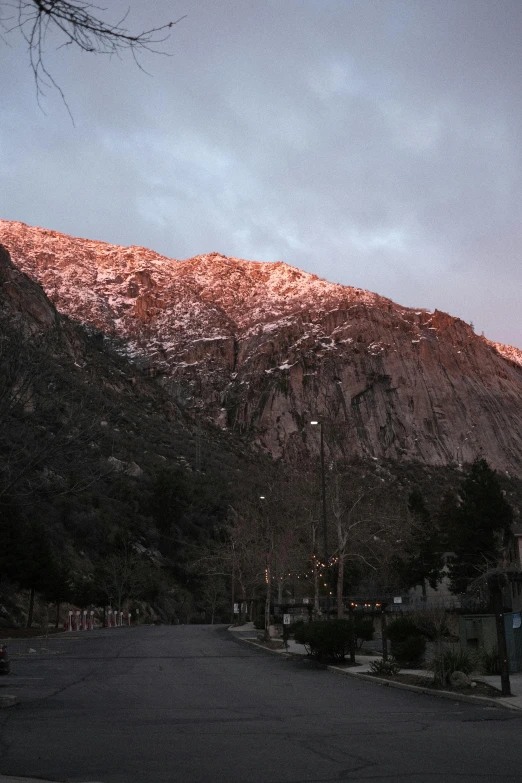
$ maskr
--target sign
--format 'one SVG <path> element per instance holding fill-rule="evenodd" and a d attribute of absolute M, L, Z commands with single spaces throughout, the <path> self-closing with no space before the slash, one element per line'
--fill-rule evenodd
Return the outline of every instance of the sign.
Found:
<path fill-rule="evenodd" d="M 303 598 L 302 600 L 303 604 L 308 604 L 310 601 L 310 599 L 308 598 Z"/>
<path fill-rule="evenodd" d="M 521 627 L 522 623 L 521 613 L 520 612 L 518 613 L 513 613 L 512 617 L 513 625 L 513 629 L 517 629 Z"/>
<path fill-rule="evenodd" d="M 233 610 L 234 614 L 239 614 L 239 605 L 238 603 L 234 603 L 234 607 Z"/>
<path fill-rule="evenodd" d="M 284 614 L 283 617 L 283 624 L 286 625 L 290 625 L 291 619 L 291 618 L 290 614 Z"/>
<path fill-rule="evenodd" d="M 396 604 L 402 604 L 402 598 L 401 596 L 397 596 L 393 598 L 393 603 Z"/>

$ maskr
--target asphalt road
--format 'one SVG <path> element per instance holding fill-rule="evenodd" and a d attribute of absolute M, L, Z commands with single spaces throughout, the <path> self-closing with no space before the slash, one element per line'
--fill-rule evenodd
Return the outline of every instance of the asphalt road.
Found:
<path fill-rule="evenodd" d="M 501 708 L 476 706 L 374 685 L 252 648 L 215 626 L 135 627 L 64 635 L 45 642 L 35 640 L 11 644 L 12 674 L 0 680 L 0 688 L 20 696 L 20 705 L 0 711 L 0 773 L 79 782 L 126 783 L 326 783 L 332 781 L 377 781 L 381 783 L 509 783 L 522 781 L 521 716 Z"/>

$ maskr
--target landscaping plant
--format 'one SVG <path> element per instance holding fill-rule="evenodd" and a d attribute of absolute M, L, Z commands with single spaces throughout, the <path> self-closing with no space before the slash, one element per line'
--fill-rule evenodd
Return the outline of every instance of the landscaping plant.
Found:
<path fill-rule="evenodd" d="M 481 648 L 478 655 L 478 664 L 483 673 L 487 675 L 499 675 L 501 674 L 499 659 L 498 650 L 496 647 L 490 650 Z"/>
<path fill-rule="evenodd" d="M 370 662 L 370 670 L 372 674 L 386 676 L 394 676 L 400 672 L 400 666 L 397 661 L 390 659 L 386 661 L 381 659 Z"/>
<path fill-rule="evenodd" d="M 316 621 L 296 629 L 294 637 L 297 642 L 305 645 L 308 654 L 320 660 L 326 660 L 343 661 L 350 648 L 350 643 L 354 630 L 352 621 L 341 619 L 325 621 Z"/>
<path fill-rule="evenodd" d="M 437 657 L 430 663 L 430 667 L 434 672 L 434 679 L 442 684 L 446 685 L 450 683 L 450 679 L 453 672 L 458 671 L 468 675 L 475 669 L 475 662 L 473 658 L 469 653 L 459 650 L 445 649 L 441 658 Z"/>
<path fill-rule="evenodd" d="M 389 640 L 392 655 L 399 664 L 403 667 L 416 667 L 421 663 L 424 657 L 426 648 L 426 642 L 424 637 L 420 632 L 415 622 L 409 616 L 401 615 L 394 620 L 388 625 L 387 634 Z"/>

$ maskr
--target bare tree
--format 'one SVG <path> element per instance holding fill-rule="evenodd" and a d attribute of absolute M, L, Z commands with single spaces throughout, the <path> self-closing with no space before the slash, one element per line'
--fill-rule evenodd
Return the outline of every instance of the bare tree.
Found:
<path fill-rule="evenodd" d="M 316 619 L 321 614 L 319 601 L 320 589 L 319 585 L 320 565 L 319 549 L 321 545 L 320 497 L 317 492 L 317 484 L 310 470 L 303 469 L 293 473 L 287 492 L 292 509 L 291 514 L 294 527 L 294 532 L 297 537 L 293 559 L 294 567 L 298 570 L 312 575 L 305 577 L 305 581 L 312 586 L 314 613 Z"/>
<path fill-rule="evenodd" d="M 343 618 L 343 594 L 345 567 L 348 560 L 362 565 L 368 570 L 377 571 L 390 548 L 389 543 L 390 536 L 393 538 L 403 517 L 395 501 L 390 500 L 389 493 L 390 487 L 375 476 L 369 475 L 357 476 L 351 471 L 342 475 L 336 469 L 331 488 L 331 505 L 337 541 L 336 561 L 338 570 L 337 577 L 337 617 Z"/>
<path fill-rule="evenodd" d="M 38 100 L 43 94 L 45 85 L 56 88 L 67 106 L 63 92 L 45 65 L 46 42 L 51 39 L 57 48 L 71 46 L 84 52 L 117 56 L 128 51 L 139 68 L 143 70 L 138 56 L 145 52 L 166 54 L 160 47 L 167 39 L 173 26 L 180 22 L 184 17 L 141 31 L 133 32 L 127 26 L 128 10 L 123 17 L 113 22 L 107 18 L 107 9 L 84 0 L 0 0 L 0 5 L 9 11 L 0 19 L 0 23 L 6 33 L 16 30 L 21 33 L 27 45 L 29 58 L 36 86 Z"/>
<path fill-rule="evenodd" d="M 205 613 L 210 612 L 210 622 L 214 625 L 216 614 L 226 609 L 227 605 L 227 594 L 224 577 L 210 574 L 203 578 L 203 582 L 199 592 Z"/>
<path fill-rule="evenodd" d="M 147 584 L 147 566 L 133 549 L 129 541 L 125 541 L 121 550 L 104 558 L 99 567 L 96 577 L 99 588 L 106 597 L 110 605 L 121 611 L 125 603 L 142 596 Z"/>

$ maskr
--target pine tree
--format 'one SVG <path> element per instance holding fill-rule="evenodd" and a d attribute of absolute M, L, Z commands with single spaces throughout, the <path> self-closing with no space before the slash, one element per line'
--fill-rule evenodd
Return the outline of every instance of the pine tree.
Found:
<path fill-rule="evenodd" d="M 416 489 L 410 493 L 408 500 L 408 508 L 412 524 L 409 538 L 405 546 L 403 556 L 396 559 L 396 567 L 400 575 L 401 580 L 405 587 L 415 587 L 421 585 L 423 595 L 426 599 L 426 582 L 435 590 L 440 581 L 443 564 L 443 546 L 439 532 L 430 515 L 421 492 Z"/>
<path fill-rule="evenodd" d="M 485 459 L 479 459 L 473 463 L 469 474 L 464 480 L 458 492 L 457 505 L 453 512 L 453 524 L 448 524 L 448 549 L 453 553 L 449 563 L 449 573 L 451 581 L 451 589 L 453 593 L 463 593 L 472 582 L 489 568 L 497 566 L 502 551 L 504 535 L 509 531 L 513 517 L 513 510 L 504 497 L 497 475 L 489 466 Z"/>
<path fill-rule="evenodd" d="M 20 586 L 30 591 L 30 597 L 27 622 L 27 628 L 31 627 L 33 619 L 35 592 L 45 592 L 53 576 L 55 569 L 55 563 L 48 535 L 43 525 L 33 521 L 25 530 L 23 552 L 20 558 L 18 580 Z"/>
<path fill-rule="evenodd" d="M 16 506 L 12 502 L 6 501 L 0 507 L 0 576 L 16 583 L 20 574 L 20 564 L 25 554 L 24 522 Z"/>

